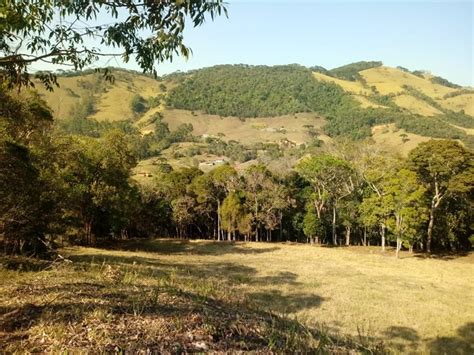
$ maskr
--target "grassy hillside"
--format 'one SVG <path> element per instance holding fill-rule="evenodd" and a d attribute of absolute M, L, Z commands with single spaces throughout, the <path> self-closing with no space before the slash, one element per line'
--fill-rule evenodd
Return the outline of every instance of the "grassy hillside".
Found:
<path fill-rule="evenodd" d="M 81 134 L 93 129 L 95 137 L 102 130 L 120 126 L 107 124 L 114 121 L 123 128 L 126 121 L 143 134 L 152 134 L 155 129 L 155 118 L 158 113 L 172 132 L 184 124 L 192 124 L 192 135 L 203 140 L 207 137 L 217 137 L 226 142 L 236 141 L 245 144 L 269 143 L 294 145 L 311 144 L 317 139 L 327 142 L 336 137 L 347 137 L 353 139 L 364 139 L 372 136 L 376 144 L 405 153 L 416 142 L 423 141 L 430 137 L 460 139 L 471 147 L 473 143 L 474 120 L 472 116 L 474 95 L 472 89 L 460 88 L 440 78 L 400 68 L 383 67 L 380 62 L 359 62 L 331 70 L 318 67 L 310 69 L 298 65 L 274 66 L 223 65 L 185 73 L 172 74 L 158 80 L 132 72 L 114 69 L 115 82 L 111 83 L 94 73 L 59 76 L 60 87 L 51 93 L 38 86 L 39 92 L 48 102 L 62 126 Z M 388 124 L 401 130 L 410 137 L 409 143 L 398 135 L 380 135 L 379 126 Z M 194 165 L 205 162 L 206 158 L 198 155 L 192 159 L 177 158 L 176 164 Z M 133 109 L 133 100 L 140 100 L 141 110 Z M 212 160 L 220 154 L 211 154 Z"/>
<path fill-rule="evenodd" d="M 107 121 L 130 120 L 135 117 L 130 105 L 133 96 L 138 94 L 145 98 L 155 97 L 162 92 L 158 81 L 152 78 L 133 72 L 116 69 L 113 69 L 114 81 L 113 83 L 106 81 L 101 74 L 91 73 L 83 75 L 59 76 L 58 81 L 60 87 L 55 87 L 53 92 L 48 91 L 38 83 L 37 88 L 39 93 L 48 103 L 54 112 L 54 116 L 58 119 L 66 119 L 71 117 L 78 106 L 83 106 L 85 100 L 90 100 L 93 106 L 91 112 L 87 117 L 101 121 Z"/>
<path fill-rule="evenodd" d="M 119 351 L 140 352 L 147 350 L 166 352 L 236 352 L 241 351 L 335 353 L 450 353 L 465 354 L 472 353 L 474 319 L 471 310 L 474 306 L 474 286 L 472 255 L 453 260 L 424 259 L 404 252 L 401 260 L 394 257 L 391 251 L 384 254 L 373 248 L 324 248 L 305 245 L 254 243 L 219 243 L 198 241 L 155 240 L 126 241 L 113 250 L 75 247 L 61 251 L 71 261 L 31 266 L 26 260 L 4 260 L 0 269 L 0 297 L 3 307 L 0 311 L 0 351 L 11 352 L 28 350 L 33 352 L 92 351 Z M 21 271 L 11 270 L 23 263 Z"/>

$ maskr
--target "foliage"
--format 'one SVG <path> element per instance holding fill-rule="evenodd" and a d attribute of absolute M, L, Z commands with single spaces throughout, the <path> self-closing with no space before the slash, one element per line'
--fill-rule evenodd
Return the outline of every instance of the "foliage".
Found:
<path fill-rule="evenodd" d="M 313 84 L 310 71 L 303 67 L 295 65 L 268 67 L 264 66 L 230 65 L 223 65 L 191 72 L 192 76 L 170 91 L 168 97 L 168 104 L 176 108 L 181 108 L 194 111 L 200 110 L 213 114 L 224 116 L 253 117 L 272 116 L 308 111 L 308 108 L 302 97 L 307 86 Z"/>
<path fill-rule="evenodd" d="M 442 206 L 447 197 L 459 194 L 468 194 L 468 197 L 474 190 L 474 154 L 462 147 L 458 142 L 442 140 L 436 141 L 432 140 L 427 142 L 422 143 L 409 154 L 409 161 L 413 170 L 418 174 L 418 178 L 424 185 L 427 191 L 427 196 L 430 202 L 430 220 L 427 232 L 427 251 L 430 252 L 434 225 L 437 213 Z"/>
<path fill-rule="evenodd" d="M 384 64 L 379 61 L 361 61 L 342 66 L 337 68 L 332 69 L 328 72 L 333 76 L 342 79 L 346 80 L 353 81 L 360 79 L 360 75 L 359 72 L 365 70 L 382 66 Z"/>
<path fill-rule="evenodd" d="M 33 255 L 44 255 L 48 250 L 46 234 L 52 232 L 52 224 L 57 211 L 56 206 L 60 204 L 59 196 L 61 191 L 59 186 L 53 186 L 56 181 L 54 177 L 55 166 L 48 165 L 55 160 L 51 155 L 53 149 L 50 144 L 48 136 L 52 122 L 52 116 L 44 101 L 33 93 L 13 94 L 0 86 L 0 234 L 4 235 L 5 251 L 15 253 L 23 253 Z"/>
<path fill-rule="evenodd" d="M 215 15 L 228 14 L 221 0 L 192 2 L 142 2 L 124 1 L 116 2 L 88 1 L 60 2 L 43 1 L 29 2 L 6 1 L 1 4 L 0 33 L 0 64 L 2 81 L 12 84 L 32 84 L 28 74 L 28 66 L 32 63 L 42 60 L 50 61 L 55 64 L 71 65 L 76 71 L 96 62 L 100 57 L 120 57 L 126 62 L 133 58 L 144 72 L 156 74 L 155 64 L 172 59 L 175 54 L 179 53 L 187 58 L 191 50 L 183 44 L 183 32 L 188 18 L 195 28 L 204 23 L 207 14 L 213 19 Z M 47 73 L 38 76 L 50 90 L 57 79 L 53 74 Z M 104 13 L 108 13 L 108 18 L 114 20 L 107 23 L 96 23 L 92 21 Z M 119 49 L 109 52 L 97 49 L 97 45 Z M 146 39 L 142 37 L 147 29 L 154 29 Z M 20 47 L 18 42 L 28 44 Z"/>
<path fill-rule="evenodd" d="M 312 111 L 323 116 L 329 121 L 324 130 L 331 136 L 346 136 L 356 139 L 368 138 L 371 134 L 370 126 L 381 123 L 393 122 L 395 113 L 387 109 L 362 109 L 358 103 L 338 85 L 313 79 L 311 70 L 297 65 L 277 66 L 272 67 L 240 65 L 223 65 L 190 72 L 183 81 L 171 90 L 167 99 L 170 106 L 193 111 L 201 110 L 207 113 L 225 116 L 250 117 L 259 117 L 274 116 Z"/>
<path fill-rule="evenodd" d="M 434 76 L 430 78 L 430 80 L 431 82 L 437 84 L 452 88 L 458 89 L 462 87 L 461 86 L 453 83 L 444 78 L 443 78 L 439 76 Z"/>
<path fill-rule="evenodd" d="M 400 169 L 396 174 L 384 182 L 384 189 L 386 193 L 382 196 L 383 202 L 391 216 L 388 220 L 387 226 L 395 234 L 397 241 L 396 253 L 397 257 L 403 242 L 405 242 L 410 246 L 416 243 L 419 235 L 419 230 L 426 219 L 426 210 L 423 206 L 423 196 L 425 192 L 424 187 L 418 184 L 416 173 L 406 169 Z"/>
<path fill-rule="evenodd" d="M 459 139 L 463 139 L 466 137 L 466 133 L 460 129 L 456 128 L 437 117 L 426 117 L 410 115 L 401 115 L 396 121 L 397 127 L 404 129 L 408 132 L 430 137 L 436 138 Z"/>
<path fill-rule="evenodd" d="M 463 88 L 462 89 L 447 93 L 448 94 L 443 95 L 443 99 L 445 99 L 455 97 L 460 95 L 473 94 L 474 94 L 474 90 L 473 89 L 469 89 Z"/>
<path fill-rule="evenodd" d="M 131 111 L 137 114 L 141 114 L 147 111 L 148 109 L 148 105 L 145 100 L 141 95 L 137 94 L 135 94 L 132 98 L 130 103 Z"/>

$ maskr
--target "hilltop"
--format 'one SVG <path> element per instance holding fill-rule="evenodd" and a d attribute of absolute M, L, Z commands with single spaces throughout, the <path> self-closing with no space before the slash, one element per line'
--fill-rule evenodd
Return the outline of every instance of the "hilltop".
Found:
<path fill-rule="evenodd" d="M 157 122 L 171 132 L 186 127 L 188 137 L 177 140 L 191 142 L 184 152 L 179 145 L 166 150 L 171 145 L 180 143 L 175 140 L 157 148 L 151 156 L 162 156 L 180 165 L 200 165 L 224 158 L 240 163 L 265 155 L 270 150 L 295 149 L 303 144 L 307 147 L 330 142 L 334 139 L 371 140 L 384 149 L 405 154 L 420 142 L 433 138 L 457 139 L 470 148 L 474 145 L 474 90 L 451 83 L 445 79 L 424 72 L 383 66 L 381 62 L 358 62 L 330 70 L 317 66 L 309 68 L 298 65 L 271 66 L 222 65 L 181 73 L 175 73 L 157 79 L 131 71 L 112 69 L 115 80 L 111 82 L 105 80 L 103 76 L 92 71 L 77 73 L 60 73 L 58 80 L 60 87 L 50 93 L 38 85 L 38 90 L 52 109 L 59 125 L 74 133 L 93 135 L 105 127 L 125 126 L 135 129 L 143 135 L 155 133 Z M 245 160 L 230 156 L 228 152 L 209 149 L 210 140 L 221 141 L 226 145 L 237 144 L 245 151 L 253 152 Z M 267 161 L 275 161 L 279 156 L 270 156 Z"/>

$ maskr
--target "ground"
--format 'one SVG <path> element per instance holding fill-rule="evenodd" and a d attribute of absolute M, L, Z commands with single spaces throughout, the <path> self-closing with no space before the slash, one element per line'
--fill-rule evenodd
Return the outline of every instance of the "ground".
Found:
<path fill-rule="evenodd" d="M 47 351 L 96 349 L 115 350 L 126 349 L 132 351 L 148 349 L 169 351 L 230 350 L 324 350 L 344 353 L 352 349 L 364 352 L 420 352 L 468 354 L 474 352 L 474 255 L 433 258 L 404 254 L 397 261 L 392 252 L 382 253 L 375 247 L 328 248 L 297 244 L 243 243 L 217 243 L 201 241 L 150 240 L 125 242 L 111 249 L 72 247 L 60 251 L 69 261 L 46 263 L 14 258 L 4 259 L 0 274 L 2 281 L 0 288 L 0 351 L 28 350 L 33 351 Z"/>

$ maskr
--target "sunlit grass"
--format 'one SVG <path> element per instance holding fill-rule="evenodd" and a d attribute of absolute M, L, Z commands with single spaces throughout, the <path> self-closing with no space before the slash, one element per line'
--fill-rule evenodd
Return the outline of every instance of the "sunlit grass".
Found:
<path fill-rule="evenodd" d="M 93 345 L 109 349 L 135 344 L 132 350 L 147 347 L 157 339 L 164 345 L 166 341 L 178 343 L 185 349 L 239 349 L 316 348 L 321 345 L 334 349 L 348 347 L 379 349 L 380 341 L 394 351 L 423 351 L 442 352 L 455 346 L 459 353 L 469 352 L 474 321 L 474 269 L 472 255 L 451 260 L 428 259 L 404 255 L 399 261 L 391 253 L 381 254 L 377 248 L 328 248 L 289 244 L 223 243 L 156 240 L 128 242 L 113 250 L 74 247 L 61 252 L 73 262 L 54 265 L 42 271 L 0 271 L 3 282 L 0 291 L 2 337 L 12 351 L 22 344 L 42 351 L 87 348 Z M 273 321 L 266 317 L 271 310 Z M 25 263 L 24 270 L 32 267 Z"/>

